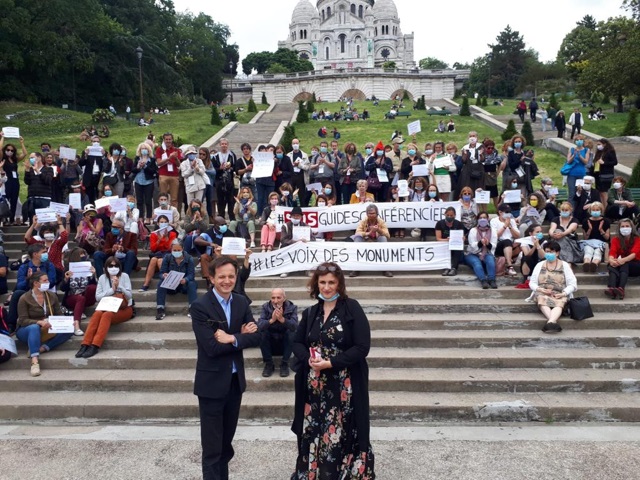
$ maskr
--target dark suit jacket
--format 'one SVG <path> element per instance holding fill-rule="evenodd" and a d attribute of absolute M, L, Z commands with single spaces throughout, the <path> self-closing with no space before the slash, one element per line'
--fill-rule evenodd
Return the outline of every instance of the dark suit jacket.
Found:
<path fill-rule="evenodd" d="M 190 306 L 190 312 L 192 319 L 192 327 L 196 337 L 198 348 L 198 354 L 194 387 L 194 395 L 210 398 L 223 398 L 227 395 L 230 388 L 232 377 L 232 363 L 236 365 L 241 391 L 245 392 L 246 386 L 242 349 L 260 346 L 261 333 L 257 332 L 252 334 L 240 334 L 242 325 L 254 321 L 247 299 L 241 295 L 234 293 L 231 308 L 231 326 L 228 332 L 237 338 L 237 348 L 231 344 L 222 344 L 217 342 L 214 337 L 216 328 L 208 323 L 207 320 L 226 321 L 225 313 L 212 290 L 200 297 Z"/>

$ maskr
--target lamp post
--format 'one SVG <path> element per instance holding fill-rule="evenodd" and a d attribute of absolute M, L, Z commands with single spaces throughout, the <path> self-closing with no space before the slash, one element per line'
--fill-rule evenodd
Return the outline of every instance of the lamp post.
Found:
<path fill-rule="evenodd" d="M 488 90 L 487 99 L 491 99 L 491 66 L 493 55 L 492 53 L 489 53 L 487 57 L 488 59 L 488 77 L 487 88 Z"/>
<path fill-rule="evenodd" d="M 231 82 L 230 99 L 230 103 L 233 104 L 234 103 L 233 94 L 233 80 L 234 76 L 233 73 L 234 65 L 233 61 L 231 61 L 229 62 L 229 66 L 231 77 Z"/>
<path fill-rule="evenodd" d="M 138 59 L 139 73 L 139 77 L 140 99 L 140 117 L 144 119 L 144 114 L 145 112 L 144 107 L 143 92 L 142 69 L 142 62 L 143 50 L 139 45 L 135 50 L 136 55 Z"/>

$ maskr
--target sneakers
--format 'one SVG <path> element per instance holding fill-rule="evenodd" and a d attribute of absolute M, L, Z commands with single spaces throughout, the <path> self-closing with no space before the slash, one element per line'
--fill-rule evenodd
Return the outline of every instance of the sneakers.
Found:
<path fill-rule="evenodd" d="M 491 289 L 496 289 L 498 288 L 497 284 L 495 280 L 490 280 L 489 283 Z"/>
<path fill-rule="evenodd" d="M 517 274 L 513 266 L 509 266 L 506 272 L 507 275 L 512 276 L 516 276 Z"/>
<path fill-rule="evenodd" d="M 517 287 L 514 288 L 519 289 L 530 289 L 530 283 L 529 279 L 528 279 L 523 282 L 515 286 Z"/>
<path fill-rule="evenodd" d="M 157 309 L 156 320 L 161 320 L 165 318 L 165 309 L 163 308 L 159 308 Z"/>
<path fill-rule="evenodd" d="M 489 289 L 490 287 L 489 282 L 487 280 L 483 280 L 481 286 L 482 284 L 482 289 Z"/>
<path fill-rule="evenodd" d="M 264 377 L 270 377 L 274 373 L 275 367 L 273 363 L 274 362 L 266 362 L 263 370 L 262 375 Z"/>
<path fill-rule="evenodd" d="M 542 329 L 543 332 L 551 334 L 555 333 L 559 333 L 562 331 L 562 327 L 558 324 L 555 322 L 547 322 Z"/>
<path fill-rule="evenodd" d="M 79 328 L 76 328 L 74 332 L 74 336 L 83 336 L 84 334 L 83 330 Z"/>
<path fill-rule="evenodd" d="M 149 286 L 147 285 L 143 285 L 139 290 L 139 292 L 145 292 L 149 290 Z"/>
<path fill-rule="evenodd" d="M 281 364 L 280 369 L 280 377 L 288 377 L 290 373 L 288 364 L 287 363 L 283 361 Z"/>
<path fill-rule="evenodd" d="M 41 374 L 39 363 L 33 363 L 31 364 L 30 373 L 32 377 L 40 376 Z"/>
<path fill-rule="evenodd" d="M 253 240 L 250 244 L 249 248 L 255 248 L 256 245 L 254 241 Z"/>
<path fill-rule="evenodd" d="M 81 317 L 82 320 L 87 319 L 87 315 L 83 313 Z"/>

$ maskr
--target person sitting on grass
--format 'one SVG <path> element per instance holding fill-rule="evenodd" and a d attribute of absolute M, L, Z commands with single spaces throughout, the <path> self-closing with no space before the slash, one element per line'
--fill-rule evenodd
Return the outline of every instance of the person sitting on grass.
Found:
<path fill-rule="evenodd" d="M 190 255 L 184 252 L 181 243 L 177 240 L 173 240 L 171 247 L 171 253 L 166 255 L 163 259 L 160 269 L 160 275 L 163 280 L 167 278 L 170 272 L 176 272 L 183 273 L 184 277 L 180 280 L 179 284 L 175 290 L 170 290 L 161 286 L 162 284 L 158 286 L 156 299 L 157 303 L 157 311 L 156 320 L 162 320 L 165 316 L 166 295 L 181 293 L 187 294 L 189 306 L 197 299 L 197 283 L 195 279 L 195 267 L 193 259 Z"/>

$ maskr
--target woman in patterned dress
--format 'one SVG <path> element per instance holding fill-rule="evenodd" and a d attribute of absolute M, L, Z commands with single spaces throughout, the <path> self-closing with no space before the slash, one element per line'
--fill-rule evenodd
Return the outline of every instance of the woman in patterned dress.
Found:
<path fill-rule="evenodd" d="M 293 350 L 298 363 L 292 366 L 296 372 L 295 383 L 295 413 L 292 429 L 298 438 L 298 456 L 292 480 L 375 480 L 373 451 L 369 442 L 369 429 L 368 367 L 366 359 L 370 346 L 370 328 L 368 320 L 359 303 L 346 295 L 344 272 L 336 263 L 322 263 L 314 272 L 309 284 L 311 297 L 318 299 L 318 303 L 306 309 L 295 335 Z"/>

